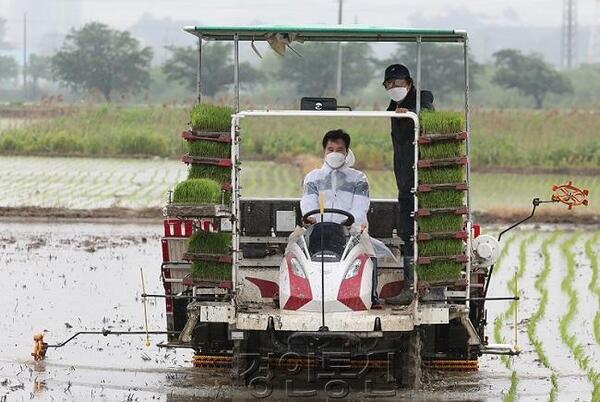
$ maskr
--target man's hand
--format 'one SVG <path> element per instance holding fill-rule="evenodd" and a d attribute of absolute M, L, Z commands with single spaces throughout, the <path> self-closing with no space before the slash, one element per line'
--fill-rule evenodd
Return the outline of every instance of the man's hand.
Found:
<path fill-rule="evenodd" d="M 307 217 L 304 223 L 308 226 L 316 223 L 316 219 L 313 217 Z"/>
<path fill-rule="evenodd" d="M 409 109 L 403 108 L 397 107 L 399 108 L 396 108 L 395 112 L 398 113 L 407 113 Z"/>

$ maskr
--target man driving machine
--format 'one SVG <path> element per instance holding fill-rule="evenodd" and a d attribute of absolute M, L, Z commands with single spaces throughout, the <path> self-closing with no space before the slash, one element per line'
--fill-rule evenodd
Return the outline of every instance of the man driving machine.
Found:
<path fill-rule="evenodd" d="M 300 205 L 303 214 L 310 211 L 319 209 L 319 194 L 323 193 L 325 208 L 337 209 L 349 212 L 355 219 L 352 229 L 357 230 L 363 230 L 368 226 L 367 215 L 370 203 L 369 192 L 369 187 L 366 175 L 362 172 L 352 168 L 354 161 L 354 156 L 349 147 L 351 140 L 349 134 L 341 129 L 335 129 L 327 132 L 323 138 L 322 143 L 324 154 L 324 163 L 321 168 L 313 170 L 307 174 L 304 180 L 304 190 Z M 372 256 L 374 266 L 373 273 L 373 281 L 372 300 L 373 308 L 379 308 L 380 304 L 377 293 L 376 257 Z M 349 221 L 339 214 L 325 213 L 323 218 L 324 222 L 334 222 L 348 226 Z M 307 218 L 309 224 L 317 223 L 318 215 L 314 215 Z"/>

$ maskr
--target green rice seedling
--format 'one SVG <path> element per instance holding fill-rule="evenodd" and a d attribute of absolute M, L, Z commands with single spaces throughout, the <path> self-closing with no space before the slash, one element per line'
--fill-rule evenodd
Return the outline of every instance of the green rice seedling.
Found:
<path fill-rule="evenodd" d="M 584 248 L 586 256 L 590 261 L 590 263 L 592 274 L 588 287 L 589 290 L 597 296 L 599 308 L 595 315 L 593 325 L 595 341 L 600 345 L 600 287 L 598 284 L 598 257 L 593 248 L 593 245 L 597 243 L 600 238 L 600 232 L 596 232 L 596 234 L 586 241 Z"/>
<path fill-rule="evenodd" d="M 418 244 L 418 250 L 419 256 L 431 256 L 454 255 L 458 255 L 464 253 L 464 244 L 462 240 L 458 239 L 433 239 L 435 240 L 421 241 Z"/>
<path fill-rule="evenodd" d="M 464 114 L 459 112 L 447 111 L 423 111 L 420 115 L 421 132 L 424 134 L 446 134 L 462 132 L 465 128 L 464 121 Z"/>
<path fill-rule="evenodd" d="M 417 274 L 419 280 L 423 280 L 428 282 L 453 281 L 457 280 L 460 276 L 461 271 L 464 269 L 464 264 L 452 261 L 435 261 L 430 264 L 424 265 L 417 265 Z"/>
<path fill-rule="evenodd" d="M 590 359 L 585 353 L 584 345 L 578 344 L 575 334 L 569 334 L 569 327 L 577 312 L 578 298 L 577 292 L 572 285 L 575 279 L 576 269 L 575 270 L 576 263 L 574 254 L 572 250 L 580 236 L 579 232 L 561 244 L 561 250 L 566 259 L 567 265 L 567 269 L 566 274 L 561 283 L 561 289 L 568 296 L 567 311 L 559 320 L 559 330 L 562 340 L 569 348 L 581 369 L 586 372 L 588 379 L 593 387 L 592 396 L 592 400 L 597 400 L 600 396 L 600 374 L 594 367 L 590 367 Z"/>
<path fill-rule="evenodd" d="M 448 190 L 436 190 L 418 194 L 419 208 L 436 208 L 459 207 L 464 205 L 464 194 L 462 191 Z"/>
<path fill-rule="evenodd" d="M 464 181 L 464 168 L 459 166 L 455 167 L 427 168 L 419 168 L 419 183 L 424 184 L 435 184 L 454 183 L 458 183 Z"/>
<path fill-rule="evenodd" d="M 225 254 L 230 252 L 231 244 L 232 240 L 231 233 L 223 232 L 209 232 L 200 230 L 196 230 L 190 237 L 188 243 L 188 251 L 191 253 L 220 254 Z"/>
<path fill-rule="evenodd" d="M 518 379 L 516 370 L 513 370 L 511 376 L 511 384 L 509 389 L 506 395 L 503 400 L 503 402 L 511 402 L 515 401 L 516 398 Z"/>
<path fill-rule="evenodd" d="M 173 202 L 179 204 L 206 204 L 221 203 L 221 188 L 219 184 L 213 180 L 207 179 L 188 179 L 176 185 L 176 186 L 173 192 Z"/>
<path fill-rule="evenodd" d="M 197 261 L 193 261 L 191 269 L 191 273 L 192 277 L 200 279 L 213 280 L 231 280 L 231 265 L 223 263 L 215 262 Z"/>
<path fill-rule="evenodd" d="M 547 357 L 544 351 L 542 342 L 537 336 L 536 331 L 539 320 L 544 317 L 548 300 L 548 292 L 545 284 L 551 268 L 551 261 L 549 251 L 549 246 L 555 243 L 560 233 L 555 233 L 543 241 L 541 247 L 543 262 L 543 267 L 534 285 L 537 291 L 540 293 L 541 297 L 538 308 L 532 315 L 527 326 L 527 331 L 529 339 L 532 344 L 540 362 L 548 369 L 552 371 L 551 378 L 551 388 L 548 400 L 551 401 L 555 400 L 558 389 L 557 376 L 555 369 L 551 366 Z"/>
<path fill-rule="evenodd" d="M 437 159 L 457 157 L 465 155 L 466 151 L 465 149 L 464 142 L 448 141 L 441 142 L 436 142 L 429 144 L 420 145 L 419 148 L 420 155 L 420 159 L 424 160 L 431 159 Z"/>
<path fill-rule="evenodd" d="M 198 140 L 194 141 L 188 141 L 187 143 L 189 155 L 194 156 L 200 157 L 223 158 L 230 158 L 230 153 L 231 147 L 229 143 L 225 143 L 221 142 L 206 140 Z"/>
<path fill-rule="evenodd" d="M 227 167 L 223 167 L 211 165 L 201 165 L 195 164 L 190 166 L 188 173 L 188 179 L 197 179 L 201 178 L 210 179 L 222 184 L 231 182 L 231 169 Z"/>
<path fill-rule="evenodd" d="M 451 232 L 463 230 L 464 220 L 462 216 L 450 214 L 435 214 L 430 216 L 422 217 L 417 218 L 419 229 L 419 231 L 430 233 L 437 232 Z"/>
<path fill-rule="evenodd" d="M 233 113 L 233 108 L 226 106 L 221 106 L 206 104 L 196 104 L 191 111 L 191 124 L 193 129 L 197 131 L 229 132 L 231 125 L 231 116 Z"/>

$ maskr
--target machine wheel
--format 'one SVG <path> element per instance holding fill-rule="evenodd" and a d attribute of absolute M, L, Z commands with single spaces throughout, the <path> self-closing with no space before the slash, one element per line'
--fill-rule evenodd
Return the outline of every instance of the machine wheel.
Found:
<path fill-rule="evenodd" d="M 231 376 L 233 384 L 237 386 L 246 386 L 257 372 L 259 370 L 261 362 L 260 353 L 260 338 L 251 332 L 246 334 L 248 339 L 233 341 L 232 356 L 232 361 Z"/>
<path fill-rule="evenodd" d="M 404 342 L 404 347 L 401 354 L 400 381 L 401 385 L 410 389 L 415 389 L 421 387 L 421 380 L 422 372 L 421 368 L 422 364 L 421 354 L 422 348 L 421 329 L 416 328 L 406 335 Z"/>

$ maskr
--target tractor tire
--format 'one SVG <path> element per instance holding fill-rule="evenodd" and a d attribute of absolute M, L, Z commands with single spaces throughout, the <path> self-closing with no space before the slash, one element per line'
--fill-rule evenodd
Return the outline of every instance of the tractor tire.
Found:
<path fill-rule="evenodd" d="M 401 356 L 401 365 L 400 382 L 403 387 L 410 389 L 416 389 L 420 388 L 422 375 L 422 361 L 421 354 L 422 348 L 421 329 L 415 328 L 406 336 Z"/>

